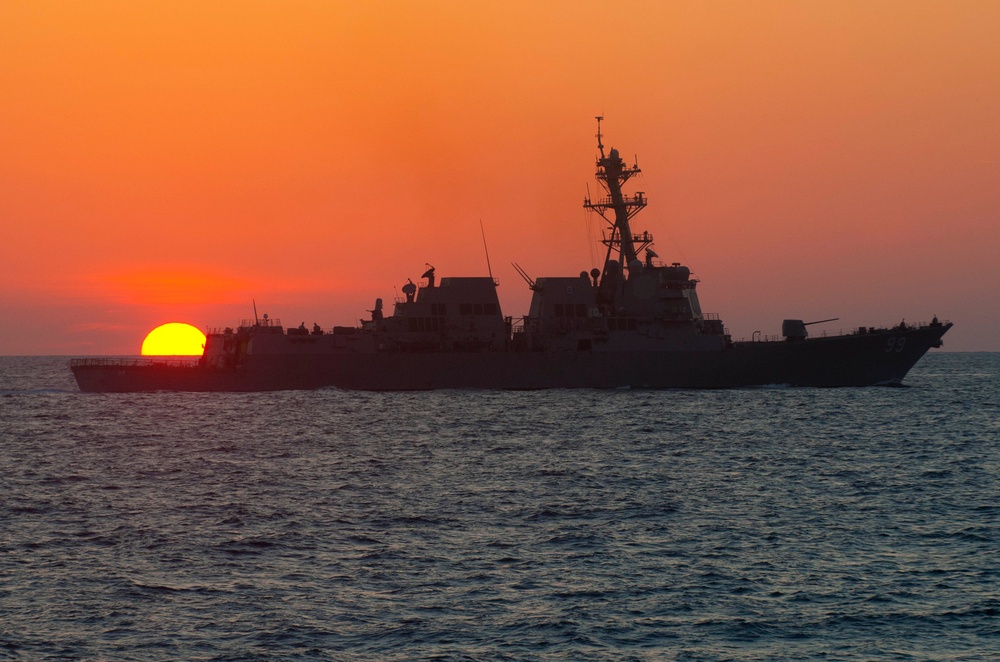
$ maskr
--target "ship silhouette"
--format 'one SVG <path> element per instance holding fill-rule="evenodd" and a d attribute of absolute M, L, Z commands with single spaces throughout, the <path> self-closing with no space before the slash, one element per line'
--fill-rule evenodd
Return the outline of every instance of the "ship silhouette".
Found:
<path fill-rule="evenodd" d="M 503 316 L 493 276 L 439 278 L 429 264 L 419 286 L 408 280 L 388 316 L 380 299 L 357 326 L 286 328 L 266 316 L 245 321 L 235 328 L 209 330 L 203 355 L 195 362 L 90 358 L 71 360 L 71 368 L 82 392 L 183 391 L 259 391 L 332 387 L 367 390 L 613 388 L 726 388 L 771 385 L 834 387 L 900 384 L 913 365 L 932 347 L 938 347 L 952 323 L 901 324 L 891 327 L 863 327 L 835 335 L 810 336 L 807 327 L 826 321 L 783 320 L 781 338 L 734 341 L 718 315 L 702 312 L 691 270 L 679 263 L 663 264 L 654 250 L 650 232 L 632 232 L 631 220 L 648 205 L 644 192 L 626 194 L 622 188 L 641 171 L 636 164 L 627 165 L 615 148 L 606 152 L 598 116 L 596 178 L 603 192 L 598 198 L 586 198 L 583 205 L 607 222 L 601 244 L 606 248 L 603 266 L 572 276 L 531 278 L 515 264 L 532 293 L 529 312 L 522 317 Z"/>

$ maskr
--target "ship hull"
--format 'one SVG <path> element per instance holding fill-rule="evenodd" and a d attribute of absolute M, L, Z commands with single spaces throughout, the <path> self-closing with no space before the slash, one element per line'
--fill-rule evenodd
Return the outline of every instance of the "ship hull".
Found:
<path fill-rule="evenodd" d="M 938 347 L 950 324 L 791 341 L 741 342 L 719 350 L 691 351 L 614 351 L 541 352 L 519 351 L 458 352 L 345 352 L 248 355 L 240 366 L 226 369 L 151 362 L 77 360 L 71 366 L 82 392 L 202 391 L 259 391 L 315 389 L 324 387 L 376 391 L 451 389 L 491 389 L 524 390 L 563 388 L 678 388 L 713 389 L 771 385 L 830 387 L 899 384 L 915 363 L 932 347 Z"/>

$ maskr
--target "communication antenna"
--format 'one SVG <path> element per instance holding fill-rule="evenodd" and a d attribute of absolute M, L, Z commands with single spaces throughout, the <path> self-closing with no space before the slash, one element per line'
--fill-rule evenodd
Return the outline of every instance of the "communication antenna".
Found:
<path fill-rule="evenodd" d="M 530 290 L 534 291 L 536 288 L 536 284 L 528 275 L 522 267 L 516 263 L 511 262 L 512 265 L 518 273 L 525 281 L 528 285 Z"/>
<path fill-rule="evenodd" d="M 602 142 L 601 122 L 604 118 L 603 115 L 594 117 L 597 121 L 597 133 L 598 147 L 600 151 L 602 160 L 605 157 L 604 150 L 604 146 Z"/>
<path fill-rule="evenodd" d="M 491 279 L 496 286 L 497 282 L 493 278 L 490 262 L 484 228 L 483 223 L 481 219 L 479 219 L 484 246 L 484 250 L 486 258 L 488 268 L 488 272 Z"/>
<path fill-rule="evenodd" d="M 255 324 L 257 326 L 259 326 L 259 321 L 255 300 L 256 299 L 252 299 L 253 305 Z"/>

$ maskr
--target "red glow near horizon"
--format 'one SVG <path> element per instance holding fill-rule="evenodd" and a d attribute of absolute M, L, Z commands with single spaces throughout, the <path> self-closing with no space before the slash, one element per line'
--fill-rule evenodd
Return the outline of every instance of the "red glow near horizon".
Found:
<path fill-rule="evenodd" d="M 524 315 L 530 293 L 508 263 L 517 262 L 534 276 L 571 275 L 596 266 L 582 200 L 593 180 L 595 114 L 605 115 L 605 144 L 638 159 L 649 205 L 633 226 L 654 233 L 662 259 L 687 263 L 700 276 L 704 310 L 719 313 L 737 338 L 777 332 L 782 318 L 841 318 L 846 327 L 942 317 L 958 323 L 947 339 L 948 349 L 1000 349 L 993 284 L 1000 282 L 1000 223 L 1000 85 L 1000 4 L 881 1 L 870 5 L 768 1 L 742 6 L 636 2 L 609 18 L 606 3 L 355 3 L 273 4 L 166 2 L 98 2 L 4 4 L 0 9 L 6 37 L 0 41 L 0 213 L 11 231 L 0 271 L 0 300 L 8 316 L 35 321 L 6 333 L 0 354 L 125 354 L 161 319 L 187 319 L 203 327 L 226 326 L 251 316 L 252 301 L 280 318 L 349 325 L 431 262 L 441 276 L 486 274 L 479 222 L 485 226 L 504 314 Z"/>

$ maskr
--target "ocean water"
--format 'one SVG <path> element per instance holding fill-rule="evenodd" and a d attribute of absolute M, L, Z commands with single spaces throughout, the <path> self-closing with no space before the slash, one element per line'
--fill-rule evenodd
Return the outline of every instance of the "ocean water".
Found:
<path fill-rule="evenodd" d="M 412 660 L 1000 660 L 1000 354 L 932 353 L 911 372 L 905 388 L 690 391 L 608 391 L 357 393 L 334 390 L 248 394 L 80 394 L 62 357 L 0 357 L 0 659 L 173 660 Z"/>

